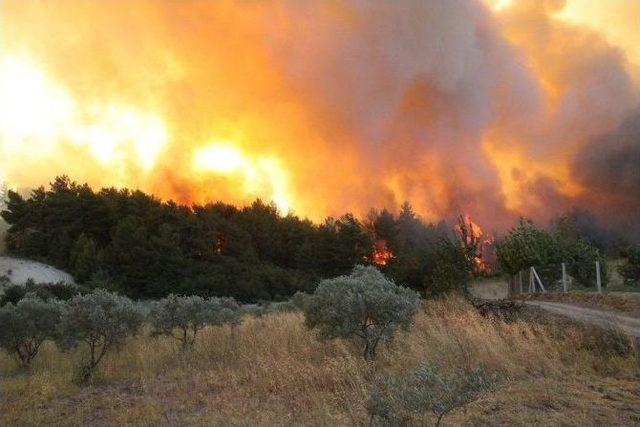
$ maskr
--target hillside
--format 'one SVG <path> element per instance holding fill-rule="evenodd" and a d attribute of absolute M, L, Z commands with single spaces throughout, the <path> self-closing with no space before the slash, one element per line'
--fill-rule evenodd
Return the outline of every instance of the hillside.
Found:
<path fill-rule="evenodd" d="M 74 283 L 73 278 L 67 273 L 57 269 L 49 265 L 38 262 L 22 259 L 0 256 L 0 276 L 7 276 L 12 284 L 24 284 L 27 280 L 31 279 L 38 283 L 55 283 L 59 282 Z"/>

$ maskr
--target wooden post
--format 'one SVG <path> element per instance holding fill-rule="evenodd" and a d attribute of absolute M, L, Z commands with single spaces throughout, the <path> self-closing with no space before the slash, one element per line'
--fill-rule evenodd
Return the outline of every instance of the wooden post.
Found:
<path fill-rule="evenodd" d="M 533 277 L 533 272 L 532 267 L 530 267 L 529 274 L 529 288 L 528 292 L 530 293 L 534 293 L 535 289 Z"/>
<path fill-rule="evenodd" d="M 545 293 L 546 291 L 541 280 L 538 275 L 534 267 L 531 267 L 531 270 L 541 289 L 542 293 Z M 535 287 L 535 282 L 534 285 Z"/>
<path fill-rule="evenodd" d="M 568 292 L 568 286 L 566 274 L 566 266 L 564 262 L 562 264 L 562 276 L 563 292 L 566 293 Z"/>
<path fill-rule="evenodd" d="M 522 270 L 520 270 L 519 273 L 519 293 L 522 294 L 523 292 L 523 285 L 522 274 Z"/>
<path fill-rule="evenodd" d="M 601 276 L 600 267 L 600 265 L 599 261 L 596 261 L 596 277 L 597 291 L 600 295 L 602 293 Z"/>

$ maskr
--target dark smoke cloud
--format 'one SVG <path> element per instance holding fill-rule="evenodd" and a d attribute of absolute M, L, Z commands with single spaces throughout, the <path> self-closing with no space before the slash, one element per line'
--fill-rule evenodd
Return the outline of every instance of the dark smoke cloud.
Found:
<path fill-rule="evenodd" d="M 573 173 L 578 182 L 588 189 L 589 197 L 583 202 L 586 208 L 591 204 L 601 215 L 615 220 L 618 226 L 631 229 L 636 237 L 640 237 L 640 178 L 640 107 L 631 114 L 613 131 L 595 138 L 585 145 L 577 155 L 573 163 Z"/>

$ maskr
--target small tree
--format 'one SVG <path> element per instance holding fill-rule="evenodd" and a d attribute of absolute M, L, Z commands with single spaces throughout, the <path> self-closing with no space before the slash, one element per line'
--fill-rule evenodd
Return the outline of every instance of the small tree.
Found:
<path fill-rule="evenodd" d="M 83 342 L 88 346 L 90 353 L 89 360 L 84 361 L 81 367 L 79 381 L 87 381 L 107 352 L 122 345 L 127 338 L 137 333 L 144 319 L 142 313 L 130 299 L 102 290 L 95 290 L 90 294 L 76 296 L 69 301 L 63 313 L 58 341 L 61 348 L 66 349 L 72 348 Z"/>
<path fill-rule="evenodd" d="M 468 284 L 472 277 L 473 265 L 473 258 L 468 254 L 466 249 L 448 239 L 441 239 L 436 245 L 432 258 L 434 263 L 432 273 L 425 278 L 425 294 L 434 296 L 440 294 L 452 291 L 461 291 L 465 296 L 469 296 Z"/>
<path fill-rule="evenodd" d="M 435 425 L 439 426 L 444 416 L 457 408 L 461 408 L 478 399 L 483 392 L 491 390 L 495 387 L 496 377 L 487 373 L 484 369 L 480 368 L 470 371 L 459 371 L 449 374 L 442 372 L 438 366 L 425 363 L 407 375 L 396 377 L 387 377 L 379 381 L 371 388 L 367 409 L 373 420 L 377 418 L 390 425 L 405 425 L 410 424 L 417 419 L 423 419 L 429 411 L 437 417 Z"/>
<path fill-rule="evenodd" d="M 45 340 L 54 338 L 57 326 L 60 321 L 62 306 L 60 302 L 54 300 L 48 302 L 36 297 L 32 294 L 27 294 L 27 296 L 21 299 L 15 304 L 9 303 L 0 308 L 0 347 L 15 358 L 24 368 L 28 368 Z"/>
<path fill-rule="evenodd" d="M 356 266 L 350 276 L 342 276 L 322 281 L 313 295 L 309 296 L 303 306 L 307 328 L 319 328 L 320 336 L 324 338 L 360 338 L 364 343 L 363 357 L 369 360 L 375 357 L 377 348 L 380 342 L 392 339 L 398 327 L 409 329 L 419 305 L 419 296 L 413 291 L 396 285 L 373 266 Z"/>
<path fill-rule="evenodd" d="M 238 324 L 241 316 L 238 304 L 231 298 L 216 298 L 204 299 L 199 296 L 188 296 L 180 297 L 173 294 L 152 304 L 149 318 L 152 326 L 154 335 L 166 335 L 174 338 L 180 342 L 183 350 L 193 347 L 199 331 L 208 325 Z"/>

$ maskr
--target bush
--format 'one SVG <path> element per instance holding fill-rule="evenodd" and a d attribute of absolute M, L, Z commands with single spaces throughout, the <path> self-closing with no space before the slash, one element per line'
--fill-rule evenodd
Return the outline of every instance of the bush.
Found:
<path fill-rule="evenodd" d="M 188 296 L 182 297 L 174 295 L 169 296 L 152 304 L 149 317 L 153 330 L 153 335 L 166 335 L 174 338 L 180 342 L 183 350 L 193 347 L 198 333 L 203 328 L 209 325 L 238 324 L 241 315 L 238 304 L 231 298 L 211 298 L 207 299 L 197 296 Z"/>
<path fill-rule="evenodd" d="M 619 267 L 619 272 L 624 279 L 625 284 L 633 286 L 640 284 L 640 246 L 634 246 L 627 249 L 625 255 L 625 263 Z"/>
<path fill-rule="evenodd" d="M 74 296 L 83 293 L 83 289 L 75 285 L 62 282 L 56 283 L 37 283 L 30 279 L 23 285 L 11 285 L 5 288 L 4 294 L 0 298 L 0 306 L 10 303 L 15 304 L 28 294 L 33 294 L 39 298 L 46 301 L 53 299 L 64 301 L 70 300 Z"/>
<path fill-rule="evenodd" d="M 27 296 L 19 300 L 17 304 L 9 303 L 0 308 L 0 347 L 12 356 L 25 368 L 30 366 L 32 360 L 36 356 L 41 345 L 45 340 L 55 338 L 56 328 L 60 321 L 63 306 L 57 301 L 51 301 L 47 302 L 29 293 Z"/>
<path fill-rule="evenodd" d="M 423 425 L 426 414 L 430 412 L 436 417 L 435 425 L 439 426 L 443 417 L 455 409 L 463 407 L 477 399 L 483 392 L 491 390 L 495 387 L 496 377 L 487 373 L 484 369 L 480 368 L 470 371 L 459 371 L 449 374 L 443 373 L 438 366 L 425 363 L 407 375 L 395 377 L 384 378 L 374 384 L 370 391 L 367 409 L 373 420 L 377 419 L 388 425 L 410 425 L 420 420 L 419 424 Z"/>
<path fill-rule="evenodd" d="M 397 286 L 374 267 L 356 266 L 350 276 L 342 276 L 322 281 L 313 295 L 309 297 L 303 306 L 307 328 L 318 328 L 322 338 L 358 338 L 364 341 L 364 359 L 371 359 L 375 357 L 377 347 L 380 342 L 392 339 L 398 327 L 408 329 L 419 306 L 419 297 L 415 292 L 406 288 Z"/>
<path fill-rule="evenodd" d="M 90 351 L 89 360 L 83 361 L 78 379 L 83 382 L 89 379 L 107 352 L 122 345 L 128 337 L 136 334 L 142 323 L 144 318 L 140 310 L 130 299 L 102 290 L 97 290 L 85 295 L 77 295 L 68 302 L 62 316 L 58 343 L 63 350 L 75 347 L 81 343 L 85 343 Z"/>
<path fill-rule="evenodd" d="M 27 292 L 25 286 L 19 285 L 10 285 L 5 288 L 3 293 L 0 299 L 0 307 L 4 306 L 8 304 L 17 304 L 25 296 Z"/>

